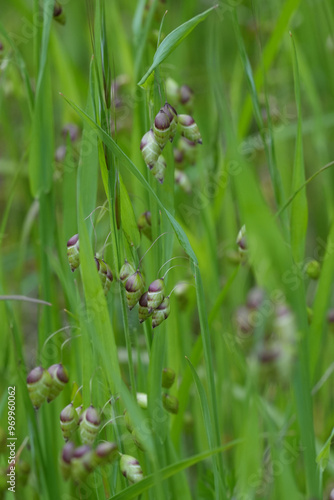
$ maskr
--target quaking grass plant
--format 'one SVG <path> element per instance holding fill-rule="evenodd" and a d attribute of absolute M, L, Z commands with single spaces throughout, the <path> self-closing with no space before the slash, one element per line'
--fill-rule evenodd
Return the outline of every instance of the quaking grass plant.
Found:
<path fill-rule="evenodd" d="M 116 499 L 319 499 L 333 497 L 331 378 L 333 370 L 333 240 L 332 99 L 333 7 L 328 0 L 302 5 L 298 2 L 199 2 L 87 0 L 85 6 L 73 1 L 35 0 L 27 4 L 17 0 L 3 7 L 0 22 L 0 185 L 0 312 L 2 323 L 0 426 L 0 494 L 2 498 L 63 499 L 105 498 Z"/>

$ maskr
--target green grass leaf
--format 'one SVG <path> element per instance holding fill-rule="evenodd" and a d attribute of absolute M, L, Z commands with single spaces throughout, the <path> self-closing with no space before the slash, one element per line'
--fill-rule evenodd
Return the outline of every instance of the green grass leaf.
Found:
<path fill-rule="evenodd" d="M 142 78 L 138 84 L 138 85 L 143 86 L 153 71 L 170 55 L 185 38 L 189 35 L 198 24 L 206 19 L 210 12 L 211 12 L 218 7 L 213 5 L 213 7 L 194 17 L 177 28 L 167 35 L 160 45 L 155 53 L 152 64 L 146 73 Z"/>

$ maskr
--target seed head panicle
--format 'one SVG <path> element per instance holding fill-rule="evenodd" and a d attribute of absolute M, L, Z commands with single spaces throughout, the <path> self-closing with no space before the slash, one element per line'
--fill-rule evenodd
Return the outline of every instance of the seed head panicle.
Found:
<path fill-rule="evenodd" d="M 76 234 L 69 239 L 67 243 L 67 255 L 71 270 L 73 272 L 78 268 L 80 264 L 79 245 L 79 236 L 80 235 Z"/>
<path fill-rule="evenodd" d="M 196 143 L 202 144 L 202 140 L 200 132 L 198 126 L 193 118 L 189 115 L 180 114 L 182 115 L 178 115 L 178 124 L 181 135 L 182 135 L 187 138 L 187 139 Z"/>
<path fill-rule="evenodd" d="M 49 374 L 51 375 L 52 381 L 48 396 L 47 397 L 47 401 L 48 403 L 54 400 L 60 393 L 68 382 L 69 380 L 68 373 L 65 367 L 61 363 L 57 364 L 51 365 L 48 369 Z"/>
<path fill-rule="evenodd" d="M 125 286 L 127 303 L 130 310 L 136 305 L 143 292 L 145 284 L 142 275 L 138 269 L 135 273 L 128 277 Z"/>
<path fill-rule="evenodd" d="M 79 417 L 78 413 L 74 407 L 72 402 L 61 411 L 60 416 L 60 425 L 63 437 L 65 441 L 69 441 L 68 440 L 77 428 L 79 424 Z"/>
<path fill-rule="evenodd" d="M 46 370 L 40 366 L 39 366 L 30 371 L 27 377 L 27 386 L 30 398 L 35 409 L 39 409 L 48 396 L 49 394 L 52 383 L 52 379 L 50 373 Z"/>
<path fill-rule="evenodd" d="M 131 456 L 127 455 L 122 455 L 120 461 L 120 469 L 123 476 L 127 478 L 130 483 L 136 483 L 143 479 L 143 472 L 141 467 L 137 459 Z"/>

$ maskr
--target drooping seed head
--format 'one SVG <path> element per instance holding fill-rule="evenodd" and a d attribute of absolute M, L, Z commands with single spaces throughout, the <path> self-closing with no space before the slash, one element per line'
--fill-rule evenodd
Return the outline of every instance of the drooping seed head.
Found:
<path fill-rule="evenodd" d="M 74 443 L 72 442 L 68 442 L 63 448 L 60 459 L 60 467 L 62 475 L 65 481 L 69 479 L 71 475 L 71 461 L 74 453 L 75 447 Z"/>
<path fill-rule="evenodd" d="M 138 311 L 139 317 L 139 322 L 142 323 L 152 315 L 153 311 L 149 311 L 147 296 L 148 298 L 148 292 L 146 292 L 140 297 L 139 302 L 139 307 Z"/>
<path fill-rule="evenodd" d="M 166 94 L 168 102 L 172 104 L 175 107 L 179 103 L 180 99 L 180 91 L 179 86 L 176 81 L 171 78 L 167 78 L 166 81 Z"/>
<path fill-rule="evenodd" d="M 126 295 L 128 306 L 131 310 L 137 303 L 143 292 L 144 288 L 144 281 L 140 271 L 136 271 L 135 273 L 128 277 L 125 285 Z"/>
<path fill-rule="evenodd" d="M 178 413 L 179 403 L 176 397 L 166 393 L 167 394 L 163 394 L 162 397 L 163 405 L 166 410 L 167 411 L 171 413 L 176 414 Z"/>
<path fill-rule="evenodd" d="M 157 309 L 164 299 L 165 295 L 165 284 L 163 279 L 159 277 L 159 279 L 154 280 L 149 286 L 148 290 L 147 301 L 149 312 L 151 312 L 156 309 Z"/>
<path fill-rule="evenodd" d="M 79 423 L 79 416 L 72 402 L 61 411 L 60 416 L 60 425 L 63 437 L 65 441 L 68 441 L 72 434 L 77 428 Z"/>
<path fill-rule="evenodd" d="M 180 169 L 180 170 L 184 168 L 184 156 L 183 152 L 179 149 L 177 148 L 175 148 L 173 149 L 174 161 L 177 165 L 178 169 Z"/>
<path fill-rule="evenodd" d="M 125 259 L 125 261 L 120 271 L 120 280 L 124 286 L 129 276 L 135 273 L 135 270 L 133 266 Z"/>
<path fill-rule="evenodd" d="M 306 272 L 309 277 L 314 280 L 318 280 L 320 275 L 321 269 L 319 261 L 313 260 L 309 262 L 308 262 L 305 267 Z"/>
<path fill-rule="evenodd" d="M 246 232 L 246 227 L 247 226 L 243 225 L 240 230 L 237 236 L 236 242 L 239 248 L 239 252 L 242 254 L 244 254 L 248 249 L 247 245 Z"/>
<path fill-rule="evenodd" d="M 86 444 L 92 444 L 94 441 L 98 433 L 101 420 L 100 416 L 96 409 L 91 405 L 83 413 L 82 418 L 79 429 L 82 442 Z"/>
<path fill-rule="evenodd" d="M 148 405 L 148 398 L 146 393 L 137 393 L 136 396 L 137 402 L 139 406 L 143 409 L 147 409 Z"/>
<path fill-rule="evenodd" d="M 163 184 L 165 176 L 165 171 L 167 166 L 165 158 L 161 155 L 160 155 L 157 162 L 151 171 L 153 175 L 158 181 L 161 184 Z"/>
<path fill-rule="evenodd" d="M 154 167 L 161 153 L 161 148 L 156 139 L 153 130 L 151 129 L 144 135 L 141 141 L 140 146 L 143 158 L 147 166 L 151 169 Z"/>
<path fill-rule="evenodd" d="M 74 481 L 78 483 L 85 480 L 89 474 L 93 471 L 94 467 L 94 453 L 90 445 L 85 444 L 75 449 L 72 456 L 71 463 L 71 474 Z"/>
<path fill-rule="evenodd" d="M 144 444 L 143 445 L 143 441 L 139 435 L 139 434 L 136 428 L 134 428 L 131 433 L 133 441 L 133 442 L 141 451 L 145 452 L 146 450 L 146 448 Z"/>
<path fill-rule="evenodd" d="M 186 115 L 180 114 L 182 115 L 178 115 L 178 124 L 180 131 L 181 135 L 182 135 L 191 141 L 193 141 L 196 143 L 202 144 L 202 140 L 200 132 L 198 127 L 195 121 L 192 116 L 188 115 Z"/>
<path fill-rule="evenodd" d="M 109 292 L 113 279 L 113 275 L 110 268 L 106 262 L 102 259 L 96 258 L 95 256 L 95 260 L 99 276 L 100 276 L 101 282 L 105 296 Z"/>
<path fill-rule="evenodd" d="M 151 213 L 150 211 L 146 211 L 140 215 L 137 221 L 137 225 L 140 232 L 141 232 L 150 240 L 152 240 L 152 230 Z"/>
<path fill-rule="evenodd" d="M 170 368 L 164 368 L 162 371 L 162 387 L 168 389 L 172 386 L 175 380 L 176 375 L 174 370 Z"/>
<path fill-rule="evenodd" d="M 187 85 L 182 85 L 180 88 L 180 101 L 187 111 L 191 113 L 193 109 L 194 99 L 194 93 L 192 89 Z"/>
<path fill-rule="evenodd" d="M 170 142 L 173 142 L 175 135 L 177 131 L 177 113 L 174 107 L 172 106 L 167 102 L 166 102 L 162 109 L 167 115 L 170 121 L 170 129 L 169 138 Z"/>
<path fill-rule="evenodd" d="M 196 142 L 188 139 L 185 137 L 181 136 L 178 142 L 178 148 L 181 152 L 183 155 L 185 162 L 189 163 L 191 165 L 195 165 L 196 163 L 197 155 L 197 151 Z"/>
<path fill-rule="evenodd" d="M 174 171 L 174 179 L 175 181 L 186 194 L 191 194 L 192 190 L 192 188 L 190 180 L 186 173 L 180 170 L 176 169 Z"/>
<path fill-rule="evenodd" d="M 53 13 L 53 17 L 59 24 L 63 25 L 66 23 L 66 19 L 62 6 L 57 2 L 54 7 Z"/>
<path fill-rule="evenodd" d="M 158 307 L 158 308 L 154 310 L 152 317 L 152 328 L 156 328 L 158 326 L 166 319 L 167 319 L 170 313 L 170 300 L 168 296 L 167 296 Z"/>
<path fill-rule="evenodd" d="M 71 270 L 73 272 L 78 268 L 80 263 L 79 250 L 79 236 L 80 235 L 76 234 L 69 239 L 67 243 L 67 255 Z"/>
<path fill-rule="evenodd" d="M 120 469 L 123 476 L 127 478 L 130 483 L 136 483 L 143 479 L 143 472 L 139 463 L 138 460 L 131 456 L 127 455 L 122 455 L 120 461 Z"/>
<path fill-rule="evenodd" d="M 27 377 L 27 386 L 30 398 L 35 409 L 39 409 L 42 404 L 46 399 L 49 393 L 52 383 L 52 379 L 48 371 L 44 369 L 40 366 L 38 366 L 29 373 Z"/>
<path fill-rule="evenodd" d="M 47 399 L 48 403 L 54 400 L 60 393 L 68 382 L 69 380 L 68 373 L 65 367 L 61 364 L 56 364 L 52 365 L 47 369 L 50 374 L 52 379 L 52 383 L 50 389 Z"/>
<path fill-rule="evenodd" d="M 62 136 L 66 139 L 67 136 L 71 137 L 70 138 L 71 142 L 74 142 L 78 139 L 79 135 L 79 130 L 76 124 L 69 123 L 65 125 L 62 130 Z"/>
<path fill-rule="evenodd" d="M 118 454 L 118 448 L 116 443 L 112 442 L 103 442 L 98 444 L 95 450 L 95 452 L 94 461 L 96 465 L 103 465 L 109 463 L 111 463 L 117 458 Z"/>
<path fill-rule="evenodd" d="M 153 128 L 154 136 L 162 151 L 165 146 L 170 138 L 171 124 L 169 117 L 162 108 L 156 116 L 155 119 Z"/>
<path fill-rule="evenodd" d="M 257 309 L 260 307 L 264 300 L 265 296 L 265 292 L 263 288 L 257 287 L 253 287 L 249 292 L 247 295 L 246 304 L 248 308 L 253 309 Z"/>

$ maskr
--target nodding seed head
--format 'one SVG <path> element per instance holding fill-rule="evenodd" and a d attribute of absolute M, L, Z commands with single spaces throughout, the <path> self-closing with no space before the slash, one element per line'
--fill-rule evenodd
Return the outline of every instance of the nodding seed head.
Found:
<path fill-rule="evenodd" d="M 180 100 L 181 104 L 186 105 L 192 104 L 194 93 L 192 89 L 187 85 L 182 85 L 180 89 Z"/>
<path fill-rule="evenodd" d="M 129 276 L 136 272 L 133 266 L 125 259 L 125 261 L 120 271 L 120 280 L 124 286 Z"/>
<path fill-rule="evenodd" d="M 179 405 L 178 399 L 175 397 L 167 393 L 162 395 L 163 401 L 163 405 L 166 410 L 171 413 L 176 414 L 178 413 Z"/>
<path fill-rule="evenodd" d="M 167 114 L 168 117 L 170 122 L 172 122 L 177 115 L 177 113 L 174 107 L 172 106 L 171 106 L 167 101 L 163 107 L 160 111 L 162 111 Z"/>
<path fill-rule="evenodd" d="M 174 159 L 175 163 L 177 163 L 179 168 L 180 168 L 180 166 L 183 162 L 184 158 L 184 154 L 180 149 L 176 148 L 173 149 Z"/>
<path fill-rule="evenodd" d="M 68 382 L 69 381 L 68 372 L 62 364 L 55 364 L 48 367 L 48 371 L 52 378 L 52 382 L 49 393 L 47 398 L 47 402 L 53 401 L 60 393 Z"/>
<path fill-rule="evenodd" d="M 138 460 L 131 456 L 127 455 L 122 455 L 120 461 L 120 469 L 124 477 L 125 477 L 132 483 L 136 483 L 143 479 L 143 472 L 139 463 Z"/>
<path fill-rule="evenodd" d="M 247 226 L 243 225 L 240 230 L 237 236 L 236 242 L 239 248 L 239 250 L 241 253 L 245 253 L 247 250 L 248 249 L 246 235 L 246 227 Z"/>
<path fill-rule="evenodd" d="M 101 419 L 98 412 L 97 411 L 91 404 L 87 409 L 84 417 L 87 421 L 88 422 L 96 426 L 99 426 L 101 422 Z"/>
<path fill-rule="evenodd" d="M 64 445 L 61 456 L 63 461 L 67 463 L 70 463 L 74 453 L 75 447 L 74 443 L 73 442 L 69 442 Z"/>
<path fill-rule="evenodd" d="M 143 292 L 144 286 L 144 281 L 140 271 L 137 270 L 135 273 L 128 277 L 125 285 L 126 295 L 128 306 L 131 310 L 137 303 Z"/>
<path fill-rule="evenodd" d="M 162 387 L 168 389 L 173 385 L 176 376 L 175 371 L 170 368 L 164 368 L 162 371 Z"/>
<path fill-rule="evenodd" d="M 151 171 L 153 175 L 158 181 L 161 184 L 163 184 L 165 176 L 165 172 L 167 164 L 166 163 L 165 158 L 161 155 L 160 155 L 155 165 Z"/>
<path fill-rule="evenodd" d="M 52 380 L 51 376 L 48 371 L 39 366 L 35 368 L 28 374 L 27 379 L 27 386 L 30 398 L 33 405 L 36 410 L 40 408 L 40 407 L 49 395 L 50 388 L 52 384 Z"/>
<path fill-rule="evenodd" d="M 143 409 L 147 409 L 148 405 L 148 397 L 146 393 L 137 393 L 136 396 L 137 402 L 139 406 Z"/>
<path fill-rule="evenodd" d="M 180 91 L 179 86 L 176 81 L 175 81 L 171 78 L 167 78 L 166 81 L 166 95 L 169 103 L 170 101 L 174 106 L 177 105 L 180 99 Z"/>
<path fill-rule="evenodd" d="M 79 417 L 77 412 L 72 402 L 61 411 L 60 416 L 60 425 L 63 437 L 65 441 L 68 441 L 73 432 L 77 429 L 79 422 Z"/>
<path fill-rule="evenodd" d="M 152 240 L 152 231 L 151 224 L 152 226 L 151 217 L 151 213 L 150 211 L 146 211 L 140 215 L 137 221 L 137 225 L 140 232 L 141 231 L 148 239 Z"/>
<path fill-rule="evenodd" d="M 114 461 L 118 454 L 118 448 L 116 443 L 112 442 L 103 442 L 98 444 L 95 450 L 95 452 L 94 461 L 96 465 L 102 465 L 108 463 L 110 463 Z"/>
<path fill-rule="evenodd" d="M 314 280 L 318 280 L 319 278 L 321 269 L 319 261 L 313 260 L 309 262 L 308 262 L 305 267 L 306 272 L 309 277 Z"/>
<path fill-rule="evenodd" d="M 156 162 L 157 162 L 161 152 L 161 146 L 157 141 L 154 133 L 152 129 L 144 135 L 141 141 L 140 146 L 142 153 L 143 158 L 147 166 L 151 169 L 155 166 Z"/>
<path fill-rule="evenodd" d="M 78 246 L 79 238 L 79 234 L 76 234 L 70 238 L 67 243 L 67 247 L 70 247 L 76 245 Z"/>
<path fill-rule="evenodd" d="M 69 422 L 78 417 L 78 415 L 75 408 L 74 409 L 73 403 L 71 403 L 68 405 L 61 411 L 60 416 L 60 421 L 64 423 L 67 422 Z"/>
<path fill-rule="evenodd" d="M 149 312 L 148 301 L 148 292 L 146 292 L 140 297 L 139 302 L 139 307 L 138 311 L 139 315 L 139 322 L 141 323 L 143 322 L 150 317 L 153 311 Z"/>
<path fill-rule="evenodd" d="M 194 165 L 196 164 L 197 154 L 196 142 L 190 140 L 183 136 L 181 136 L 178 142 L 178 148 L 181 152 L 183 155 L 185 162 L 189 163 L 190 165 Z"/>
<path fill-rule="evenodd" d="M 202 140 L 200 132 L 198 127 L 195 121 L 192 116 L 188 115 L 178 115 L 178 125 L 180 129 L 181 134 L 187 138 L 188 139 L 197 143 L 202 144 Z"/>
<path fill-rule="evenodd" d="M 162 109 L 158 112 L 158 113 L 155 118 L 155 123 L 154 121 L 155 127 L 156 129 L 162 131 L 167 130 L 170 126 L 170 119 L 167 113 Z"/>
<path fill-rule="evenodd" d="M 152 327 L 153 329 L 160 325 L 165 319 L 167 319 L 170 313 L 170 300 L 168 296 L 163 299 L 163 300 L 161 304 L 153 311 L 152 322 Z"/>
<path fill-rule="evenodd" d="M 186 173 L 178 169 L 174 169 L 174 179 L 175 181 L 186 194 L 191 194 L 192 190 L 192 188 L 190 180 Z"/>
<path fill-rule="evenodd" d="M 165 284 L 163 279 L 161 278 L 155 280 L 149 285 L 148 292 L 147 300 L 149 311 L 150 312 L 151 312 L 155 309 L 160 306 L 160 305 L 164 299 L 165 293 Z"/>

